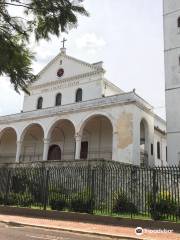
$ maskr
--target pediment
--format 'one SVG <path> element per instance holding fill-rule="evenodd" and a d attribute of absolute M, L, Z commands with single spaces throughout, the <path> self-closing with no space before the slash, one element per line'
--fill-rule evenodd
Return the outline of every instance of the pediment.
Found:
<path fill-rule="evenodd" d="M 34 86 L 49 83 L 56 81 L 60 81 L 66 79 L 79 76 L 85 74 L 96 72 L 103 71 L 102 67 L 92 64 L 90 64 L 72 57 L 67 55 L 63 53 L 60 53 L 49 63 L 42 70 L 38 75 L 39 76 L 37 81 L 31 86 Z M 57 73 L 59 69 L 60 70 L 59 72 L 63 75 L 58 77 Z"/>

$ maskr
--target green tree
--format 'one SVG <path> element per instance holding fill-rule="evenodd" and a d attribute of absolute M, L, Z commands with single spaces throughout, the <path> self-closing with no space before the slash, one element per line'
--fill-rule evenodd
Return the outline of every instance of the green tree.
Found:
<path fill-rule="evenodd" d="M 78 16 L 81 15 L 88 16 L 88 13 L 82 5 L 83 0 L 9 0 L 0 0 L 0 76 L 8 76 L 16 91 L 22 90 L 28 93 L 27 86 L 36 79 L 31 67 L 34 56 L 29 47 L 30 37 L 33 33 L 37 42 L 41 39 L 50 40 L 51 35 L 60 36 L 62 32 L 68 32 L 71 28 L 77 27 L 78 21 Z M 17 9 L 17 13 L 19 12 L 20 8 L 23 9 L 23 17 L 19 16 L 12 16 L 12 8 Z"/>

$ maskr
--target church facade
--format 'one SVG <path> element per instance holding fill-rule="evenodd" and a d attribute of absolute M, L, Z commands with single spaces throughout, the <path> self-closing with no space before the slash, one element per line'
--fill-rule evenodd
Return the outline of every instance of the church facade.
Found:
<path fill-rule="evenodd" d="M 125 92 L 110 82 L 105 77 L 105 71 L 101 62 L 90 64 L 67 55 L 65 48 L 62 48 L 60 53 L 39 73 L 37 81 L 29 87 L 30 95 L 25 95 L 24 100 L 23 109 L 21 113 L 0 117 L 0 163 L 17 163 L 44 161 L 52 161 L 56 160 L 61 161 L 78 159 L 103 159 L 122 162 L 129 164 L 147 166 L 165 166 L 168 164 L 166 154 L 167 150 L 166 143 L 166 123 L 153 112 L 153 107 L 134 92 Z"/>

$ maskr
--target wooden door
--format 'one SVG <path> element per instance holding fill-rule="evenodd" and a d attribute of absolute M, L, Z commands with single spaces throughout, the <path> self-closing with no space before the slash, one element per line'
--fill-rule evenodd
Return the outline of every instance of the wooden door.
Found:
<path fill-rule="evenodd" d="M 61 160 L 61 150 L 59 146 L 57 145 L 52 145 L 49 149 L 48 156 L 48 160 Z"/>
<path fill-rule="evenodd" d="M 88 155 L 88 142 L 86 141 L 82 142 L 81 143 L 81 151 L 80 158 L 83 159 L 87 159 Z"/>

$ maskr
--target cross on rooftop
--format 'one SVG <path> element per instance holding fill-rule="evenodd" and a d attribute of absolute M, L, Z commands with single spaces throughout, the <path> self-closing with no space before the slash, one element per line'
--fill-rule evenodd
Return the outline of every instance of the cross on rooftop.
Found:
<path fill-rule="evenodd" d="M 64 38 L 63 39 L 61 42 L 63 43 L 63 48 L 65 48 L 65 42 L 68 40 Z"/>

